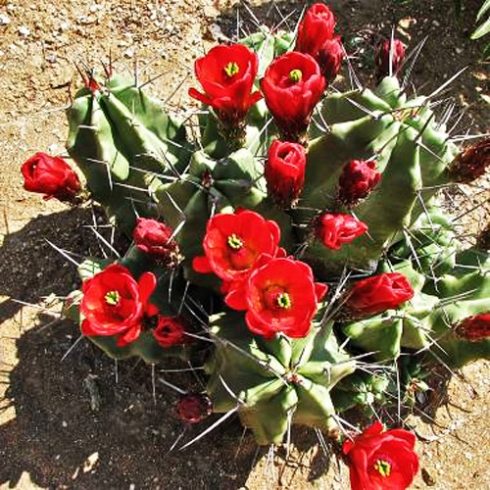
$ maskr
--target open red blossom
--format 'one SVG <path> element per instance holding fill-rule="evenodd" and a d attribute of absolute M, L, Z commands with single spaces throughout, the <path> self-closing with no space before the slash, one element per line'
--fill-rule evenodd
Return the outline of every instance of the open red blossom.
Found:
<path fill-rule="evenodd" d="M 193 88 L 189 89 L 189 95 L 214 109 L 221 120 L 226 124 L 235 125 L 243 119 L 251 106 L 257 102 L 262 96 L 259 91 L 252 92 L 258 68 L 258 56 L 243 44 L 234 44 L 228 46 L 220 45 L 213 48 L 203 57 L 196 60 L 195 69 L 196 76 L 202 86 L 204 94 Z"/>
<path fill-rule="evenodd" d="M 471 342 L 476 342 L 490 338 L 490 310 L 489 312 L 483 313 L 466 318 L 457 325 L 455 330 L 457 335 L 462 338 Z"/>
<path fill-rule="evenodd" d="M 38 193 L 45 194 L 44 199 L 49 199 L 54 197 L 62 201 L 68 201 L 74 198 L 76 194 L 80 191 L 81 186 L 77 175 L 68 164 L 65 160 L 59 157 L 54 157 L 42 152 L 38 152 L 22 164 L 21 170 L 24 180 L 24 188 L 29 191 Z"/>
<path fill-rule="evenodd" d="M 351 440 L 345 440 L 342 449 L 349 467 L 351 486 L 352 490 L 405 490 L 410 486 L 419 468 L 418 456 L 414 450 L 416 439 L 414 434 L 403 429 L 395 429 L 384 431 L 383 425 L 379 422 L 375 422 L 360 435 Z"/>
<path fill-rule="evenodd" d="M 319 101 L 326 87 L 326 82 L 317 63 L 314 58 L 307 54 L 296 52 L 289 52 L 277 58 L 269 65 L 261 82 L 261 87 L 267 105 L 285 139 L 291 141 L 298 141 L 306 131 L 314 108 Z"/>
<path fill-rule="evenodd" d="M 315 3 L 308 9 L 299 25 L 295 50 L 300 52 L 305 53 L 317 58 L 321 49 L 325 46 L 325 42 L 333 38 L 336 21 L 335 16 L 328 6 L 322 3 Z"/>
<path fill-rule="evenodd" d="M 402 273 L 383 273 L 356 282 L 348 292 L 345 307 L 349 312 L 355 316 L 367 316 L 379 314 L 389 309 L 393 309 L 397 308 L 403 303 L 411 299 L 414 294 L 413 288 L 407 278 Z"/>
<path fill-rule="evenodd" d="M 376 168 L 378 163 L 374 160 L 365 161 L 361 160 L 351 160 L 343 168 L 339 180 L 338 199 L 347 206 L 355 205 L 358 201 L 367 197 L 374 187 L 378 184 L 381 179 L 381 174 Z"/>
<path fill-rule="evenodd" d="M 157 324 L 153 331 L 153 336 L 159 345 L 166 348 L 171 346 L 184 344 L 188 340 L 185 334 L 185 327 L 182 321 L 179 317 L 174 317 L 159 315 L 157 320 Z"/>
<path fill-rule="evenodd" d="M 80 311 L 84 318 L 81 327 L 82 333 L 87 336 L 118 336 L 117 346 L 122 347 L 134 341 L 139 337 L 142 327 L 142 322 L 144 315 L 152 316 L 158 312 L 157 308 L 149 302 L 150 297 L 156 287 L 156 276 L 150 272 L 143 273 L 137 282 L 128 269 L 122 265 L 114 264 L 109 266 L 99 273 L 84 282 L 82 288 L 83 296 L 80 307 Z"/>
<path fill-rule="evenodd" d="M 138 218 L 133 233 L 133 238 L 138 249 L 153 256 L 165 265 L 176 265 L 179 260 L 179 247 L 175 240 L 172 239 L 173 230 L 165 224 L 154 219 Z"/>
<path fill-rule="evenodd" d="M 282 142 L 276 139 L 270 146 L 264 173 L 266 179 L 268 192 L 273 198 L 277 202 L 282 206 L 287 207 L 294 205 L 303 189 L 305 176 L 306 160 L 306 153 L 304 147 L 298 143 Z"/>
<path fill-rule="evenodd" d="M 279 253 L 280 229 L 276 223 L 265 219 L 256 212 L 245 210 L 239 210 L 232 214 L 217 214 L 208 221 L 206 232 L 203 242 L 205 256 L 195 257 L 193 261 L 193 267 L 196 272 L 205 273 L 213 273 L 225 282 L 245 280 L 260 255 L 264 253 L 273 256 Z"/>
<path fill-rule="evenodd" d="M 386 76 L 396 76 L 405 58 L 405 45 L 398 39 L 391 39 L 391 38 L 382 41 L 378 44 L 375 57 L 375 62 L 377 69 L 377 77 L 380 79 Z"/>
<path fill-rule="evenodd" d="M 349 243 L 366 232 L 368 228 L 366 224 L 351 215 L 338 213 L 337 214 L 329 213 L 323 213 L 317 220 L 315 226 L 315 232 L 316 236 L 326 247 L 334 250 L 338 250 L 345 244 Z"/>
<path fill-rule="evenodd" d="M 182 396 L 177 404 L 177 413 L 180 419 L 184 422 L 192 424 L 199 423 L 212 414 L 212 403 L 209 397 L 204 394 L 194 393 L 190 393 Z"/>
<path fill-rule="evenodd" d="M 307 264 L 290 258 L 272 258 L 263 254 L 245 283 L 240 284 L 237 288 L 231 290 L 225 299 L 226 304 L 233 309 L 246 311 L 246 323 L 251 332 L 272 339 L 277 333 L 281 332 L 292 338 L 301 338 L 306 336 L 310 329 L 312 320 L 317 310 L 318 303 L 324 296 L 328 289 L 326 285 L 314 282 L 313 272 Z"/>

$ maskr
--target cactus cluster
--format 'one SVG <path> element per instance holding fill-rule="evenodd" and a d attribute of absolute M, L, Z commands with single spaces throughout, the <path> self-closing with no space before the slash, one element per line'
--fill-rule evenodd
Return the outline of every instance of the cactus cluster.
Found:
<path fill-rule="evenodd" d="M 282 442 L 292 423 L 304 425 L 338 435 L 339 413 L 355 408 L 366 411 L 389 402 L 396 372 L 401 371 L 406 404 L 414 404 L 413 387 L 422 388 L 427 371 L 434 362 L 457 368 L 478 358 L 490 358 L 489 328 L 490 258 L 484 249 L 462 247 L 450 217 L 439 209 L 438 190 L 472 171 L 460 152 L 436 114 L 432 97 L 409 97 L 396 75 L 399 65 L 372 90 L 364 87 L 343 92 L 328 89 L 318 104 L 309 98 L 315 109 L 286 130 L 284 121 L 292 114 L 279 115 L 270 95 L 246 108 L 246 117 L 230 108 L 230 98 L 212 99 L 213 106 L 198 115 L 199 139 L 190 138 L 181 122 L 171 117 L 134 80 L 107 73 L 105 77 L 90 76 L 68 111 L 69 131 L 67 150 L 85 178 L 90 197 L 106 210 L 109 220 L 135 241 L 120 262 L 136 280 L 148 272 L 157 283 L 143 311 L 135 309 L 140 335 L 125 346 L 110 331 L 88 337 L 115 360 L 137 355 L 149 363 L 164 362 L 170 355 L 192 361 L 196 351 L 205 356 L 206 392 L 215 413 L 237 412 L 243 425 L 252 430 L 259 445 Z M 256 96 L 260 79 L 270 77 L 268 89 L 286 94 L 306 81 L 308 64 L 333 60 L 325 50 L 309 54 L 294 52 L 294 35 L 261 30 L 241 42 L 257 55 L 258 65 L 251 78 L 248 96 Z M 290 316 L 303 292 L 291 292 L 279 272 L 287 266 L 304 272 L 315 291 L 304 334 L 298 334 Z M 229 222 L 217 231 L 210 224 L 217 215 L 239 216 L 245 209 L 257 214 L 278 243 L 260 255 L 263 239 L 259 228 L 246 231 L 258 240 L 249 246 Z M 152 245 L 140 246 L 143 239 L 158 241 L 158 232 L 133 233 L 141 218 L 157 220 L 174 231 L 163 243 L 179 260 L 160 261 L 151 255 Z M 169 340 L 168 345 L 155 333 L 157 324 L 164 335 L 172 335 L 171 326 L 162 326 L 161 317 L 183 319 L 188 342 Z M 253 62 L 229 58 L 218 76 L 231 86 L 234 77 L 253 70 Z M 99 274 L 109 262 L 90 258 L 80 268 L 84 283 Z M 106 286 L 104 308 L 120 307 L 118 314 L 128 318 L 119 290 Z M 75 318 L 85 316 L 84 293 L 75 292 L 67 310 Z M 267 156 L 271 144 L 288 136 L 290 145 Z M 481 146 L 477 173 L 488 164 L 488 146 Z M 289 65 L 285 82 L 274 78 L 282 63 Z M 295 184 L 294 199 L 285 199 L 282 186 Z M 234 266 L 229 276 L 219 271 L 229 262 Z M 211 92 L 208 79 L 201 81 L 207 98 Z M 362 282 L 364 301 L 355 301 Z M 276 271 L 274 277 L 263 277 L 269 269 Z M 284 175 L 271 175 L 283 165 Z M 268 158 L 278 158 L 268 169 Z"/>

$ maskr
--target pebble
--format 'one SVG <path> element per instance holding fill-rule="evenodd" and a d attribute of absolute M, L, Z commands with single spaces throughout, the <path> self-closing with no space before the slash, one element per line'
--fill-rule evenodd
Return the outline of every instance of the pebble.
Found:
<path fill-rule="evenodd" d="M 25 26 L 20 26 L 18 30 L 19 35 L 23 37 L 28 37 L 30 34 L 31 33 L 29 29 Z"/>
<path fill-rule="evenodd" d="M 134 55 L 134 50 L 131 48 L 129 48 L 125 50 L 123 54 L 125 58 L 132 58 Z"/>
<path fill-rule="evenodd" d="M 5 14 L 0 13 L 0 26 L 4 26 L 9 24 L 10 22 L 10 18 Z"/>

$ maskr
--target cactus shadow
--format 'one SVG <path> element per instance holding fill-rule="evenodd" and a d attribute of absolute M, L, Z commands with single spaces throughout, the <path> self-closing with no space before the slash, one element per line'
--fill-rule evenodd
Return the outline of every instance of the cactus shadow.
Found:
<path fill-rule="evenodd" d="M 119 363 L 117 381 L 114 363 L 84 338 L 62 362 L 62 357 L 78 337 L 78 328 L 69 322 L 63 322 L 54 327 L 43 328 L 51 318 L 41 318 L 41 324 L 25 332 L 16 342 L 18 362 L 9 374 L 10 382 L 0 409 L 15 407 L 15 417 L 0 426 L 0 486 L 15 487 L 24 473 L 28 472 L 31 482 L 44 488 L 128 488 L 133 485 L 137 488 L 238 488 L 244 485 L 255 458 L 256 447 L 252 437 L 245 437 L 238 448 L 242 430 L 236 422 L 227 423 L 188 449 L 168 451 L 183 432 L 177 448 L 197 435 L 214 420 L 209 420 L 201 425 L 185 428 L 172 413 L 177 394 L 157 383 L 154 401 L 152 393 L 151 368 L 134 360 Z M 172 378 L 172 382 L 178 385 L 180 380 Z"/>
<path fill-rule="evenodd" d="M 15 300 L 35 304 L 41 297 L 53 294 L 64 296 L 77 287 L 79 281 L 75 267 L 50 245 L 48 241 L 63 249 L 83 254 L 100 253 L 100 248 L 92 231 L 83 225 L 92 222 L 92 211 L 88 208 L 74 208 L 66 211 L 45 215 L 41 215 L 31 220 L 20 230 L 6 235 L 0 248 L 0 297 L 7 297 L 0 304 L 0 323 L 12 318 L 23 306 Z M 95 208 L 94 213 L 101 220 L 100 211 Z"/>

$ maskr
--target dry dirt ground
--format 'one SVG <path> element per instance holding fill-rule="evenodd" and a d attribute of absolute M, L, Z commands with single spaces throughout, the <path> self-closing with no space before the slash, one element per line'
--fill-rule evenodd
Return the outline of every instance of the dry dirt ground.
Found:
<path fill-rule="evenodd" d="M 181 111 L 190 104 L 185 92 L 193 59 L 218 38 L 235 33 L 236 2 L 183 0 L 62 0 L 12 1 L 0 0 L 0 167 L 0 488 L 154 489 L 181 488 L 231 489 L 298 488 L 349 489 L 345 468 L 341 473 L 335 458 L 326 459 L 313 435 L 300 430 L 293 432 L 294 449 L 286 461 L 284 450 L 258 450 L 249 434 L 244 435 L 234 419 L 184 452 L 167 452 L 183 428 L 170 412 L 175 395 L 159 384 L 153 397 L 149 367 L 130 361 L 116 366 L 84 340 L 62 359 L 79 335 L 75 326 L 46 314 L 42 308 L 51 304 L 50 292 L 62 296 L 78 285 L 74 266 L 49 246 L 46 239 L 65 249 L 98 254 L 98 246 L 87 226 L 94 218 L 91 208 L 76 209 L 23 192 L 18 166 L 35 150 L 63 153 L 66 127 L 63 110 L 79 80 L 74 68 L 75 63 L 95 64 L 112 52 L 117 68 L 132 70 L 136 60 L 143 80 L 162 74 L 153 84 L 152 90 L 165 99 L 170 111 Z M 331 1 L 340 17 L 340 27 L 351 49 L 360 49 L 355 65 L 369 69 L 369 43 L 380 28 L 386 35 L 394 25 L 402 38 L 413 46 L 428 34 L 429 39 L 414 73 L 413 82 L 428 93 L 466 64 L 470 67 L 452 86 L 451 94 L 466 112 L 459 131 L 488 132 L 488 107 L 479 96 L 488 90 L 488 65 L 478 62 L 481 45 L 468 40 L 480 0 L 462 2 L 465 8 L 459 20 L 453 15 L 451 0 L 402 1 L 388 0 Z M 433 425 L 415 419 L 423 469 L 413 487 L 445 490 L 490 488 L 488 410 L 490 405 L 488 364 L 481 362 L 468 367 L 449 384 L 449 401 L 439 409 Z M 297 19 L 303 2 L 254 2 L 256 17 L 270 25 L 281 19 L 279 13 L 297 9 L 290 21 Z M 467 190 L 456 196 L 458 205 L 470 209 L 476 199 L 489 201 L 488 187 L 485 193 Z M 489 218 L 483 206 L 472 215 L 472 226 L 479 226 Z M 90 406 L 95 385 L 100 393 L 99 406 Z M 245 29 L 253 25 L 250 15 L 242 8 Z M 37 304 L 40 308 L 22 306 L 11 299 Z"/>

